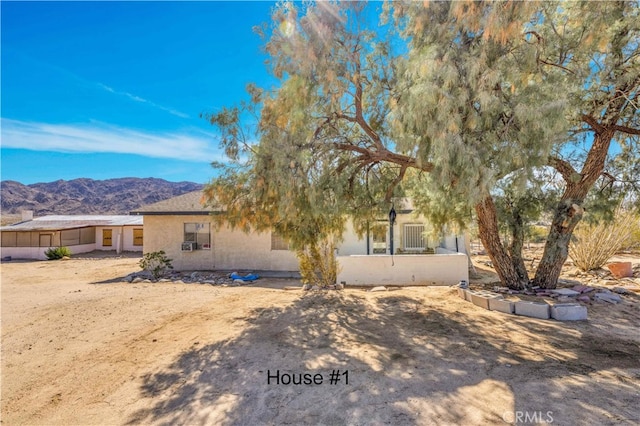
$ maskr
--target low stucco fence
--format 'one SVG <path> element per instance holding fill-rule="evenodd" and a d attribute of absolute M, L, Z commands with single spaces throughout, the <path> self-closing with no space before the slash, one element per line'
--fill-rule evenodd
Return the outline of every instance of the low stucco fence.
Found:
<path fill-rule="evenodd" d="M 444 250 L 438 250 L 439 254 L 425 255 L 356 255 L 337 257 L 339 268 L 336 282 L 348 285 L 370 286 L 393 285 L 452 285 L 457 284 L 462 280 L 468 281 L 468 259 L 465 254 L 448 252 Z"/>

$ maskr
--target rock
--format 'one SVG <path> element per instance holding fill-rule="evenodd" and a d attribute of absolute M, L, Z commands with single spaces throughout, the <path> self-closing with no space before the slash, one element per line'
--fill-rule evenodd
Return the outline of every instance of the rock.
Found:
<path fill-rule="evenodd" d="M 291 286 L 286 286 L 282 288 L 284 289 L 282 290 L 301 290 L 302 288 L 303 287 Z"/>
<path fill-rule="evenodd" d="M 558 284 L 569 285 L 580 285 L 581 283 L 581 282 L 577 280 L 568 279 L 560 278 L 562 279 L 558 279 Z"/>
<path fill-rule="evenodd" d="M 198 275 L 198 274 L 197 270 L 196 272 L 194 272 L 190 274 L 190 278 L 193 280 L 197 279 Z"/>
<path fill-rule="evenodd" d="M 340 283 L 341 284 L 337 284 L 336 287 L 337 290 L 340 290 L 344 289 L 344 284 Z"/>
<path fill-rule="evenodd" d="M 307 283 L 308 284 L 304 284 L 302 287 L 303 290 L 306 291 L 310 290 L 312 287 L 311 285 Z"/>
<path fill-rule="evenodd" d="M 582 295 L 578 297 L 577 300 L 584 303 L 590 304 L 591 300 L 589 296 L 583 295 Z"/>
<path fill-rule="evenodd" d="M 383 291 L 387 291 L 387 288 L 383 286 L 375 286 L 377 287 L 373 287 L 370 291 L 372 292 Z"/>
<path fill-rule="evenodd" d="M 573 302 L 574 298 L 570 296 L 566 296 L 560 295 L 557 297 L 557 301 L 561 303 Z"/>
<path fill-rule="evenodd" d="M 132 279 L 131 283 L 139 283 L 145 280 L 142 279 L 144 278 L 138 277 L 136 277 Z"/>
<path fill-rule="evenodd" d="M 586 293 L 596 290 L 594 288 L 582 285 L 578 285 L 572 288 L 572 290 L 573 290 L 583 294 Z"/>
<path fill-rule="evenodd" d="M 161 278 L 163 279 L 158 280 L 158 282 L 167 283 L 165 282 L 170 282 L 170 280 L 166 278 Z"/>
<path fill-rule="evenodd" d="M 609 303 L 616 304 L 622 301 L 622 299 L 618 294 L 601 292 L 595 294 L 594 297 L 595 300 L 608 302 Z"/>
<path fill-rule="evenodd" d="M 245 283 L 245 281 L 241 279 L 235 279 L 234 278 L 233 283 L 239 284 L 241 285 Z"/>
<path fill-rule="evenodd" d="M 614 292 L 618 294 L 628 294 L 629 292 L 630 291 L 625 288 L 619 287 L 615 287 L 611 290 Z"/>
<path fill-rule="evenodd" d="M 124 279 L 125 282 L 131 283 L 133 281 L 134 277 L 134 276 L 130 274 L 131 275 L 127 275 Z"/>
<path fill-rule="evenodd" d="M 316 285 L 315 285 L 311 287 L 311 290 L 320 290 L 320 287 Z"/>
<path fill-rule="evenodd" d="M 551 290 L 551 293 L 556 294 L 563 296 L 576 296 L 580 294 L 580 292 L 573 290 L 565 288 L 558 288 L 560 289 L 555 289 Z"/>

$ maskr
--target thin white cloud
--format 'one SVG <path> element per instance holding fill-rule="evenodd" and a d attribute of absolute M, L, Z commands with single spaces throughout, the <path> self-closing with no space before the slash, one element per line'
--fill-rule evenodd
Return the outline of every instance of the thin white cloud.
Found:
<path fill-rule="evenodd" d="M 70 152 L 85 153 L 107 153 L 134 154 L 148 157 L 163 158 L 197 162 L 207 162 L 223 160 L 213 135 L 197 136 L 184 133 L 177 133 L 157 134 L 113 126 L 99 124 L 81 125 L 54 124 L 31 122 L 2 118 L 1 143 L 3 148 L 15 148 L 39 151 Z"/>
<path fill-rule="evenodd" d="M 173 115 L 183 118 L 189 118 L 191 117 L 187 114 L 179 111 L 168 107 L 163 106 L 149 100 L 127 92 L 115 90 L 115 89 L 111 87 L 101 83 L 97 83 L 98 86 L 107 91 L 114 94 L 124 96 L 132 100 L 137 102 L 144 103 L 153 107 L 167 112 Z"/>

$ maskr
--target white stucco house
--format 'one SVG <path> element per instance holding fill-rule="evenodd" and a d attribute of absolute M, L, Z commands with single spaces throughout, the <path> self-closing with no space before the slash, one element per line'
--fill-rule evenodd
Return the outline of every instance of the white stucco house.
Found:
<path fill-rule="evenodd" d="M 203 206 L 203 195 L 200 190 L 136 209 L 130 214 L 144 217 L 145 235 L 143 252 L 147 253 L 163 250 L 172 261 L 174 269 L 184 271 L 201 270 L 254 271 L 299 271 L 298 262 L 294 252 L 289 250 L 287 242 L 273 232 L 247 233 L 223 225 L 218 228 L 214 223 L 212 214 L 221 214 Z M 391 234 L 388 219 L 372 224 L 365 236 L 359 238 L 352 226 L 348 226 L 337 249 L 341 270 L 338 280 L 361 285 L 382 283 L 395 284 L 394 279 L 383 277 L 394 276 L 404 283 L 425 284 L 452 284 L 468 277 L 467 260 L 464 235 L 451 235 L 441 240 L 431 240 L 425 236 L 425 220 L 415 215 L 407 202 L 398 207 L 396 221 L 393 227 L 393 239 L 394 255 L 390 254 Z M 422 279 L 426 269 L 431 279 Z M 440 273 L 441 269 L 452 273 Z"/>
<path fill-rule="evenodd" d="M 23 212 L 22 220 L 16 224 L 0 227 L 1 246 L 0 251 L 2 258 L 10 257 L 14 259 L 46 259 L 45 252 L 48 248 L 66 246 L 75 254 L 90 252 L 95 250 L 114 251 L 118 253 L 125 251 L 143 251 L 143 218 L 138 216 L 120 215 L 52 215 L 33 218 L 33 212 Z"/>

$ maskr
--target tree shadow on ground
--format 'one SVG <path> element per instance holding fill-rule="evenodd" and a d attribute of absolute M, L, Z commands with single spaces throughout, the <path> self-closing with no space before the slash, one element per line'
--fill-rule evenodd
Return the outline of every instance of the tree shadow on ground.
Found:
<path fill-rule="evenodd" d="M 408 296 L 398 292 L 379 294 L 337 293 L 306 293 L 286 308 L 268 307 L 252 310 L 246 318 L 244 331 L 234 338 L 186 350 L 169 365 L 144 376 L 140 397 L 149 399 L 149 409 L 139 409 L 126 421 L 131 424 L 497 424 L 553 420 L 557 424 L 616 424 L 640 420 L 637 405 L 640 365 L 637 342 L 591 331 L 588 323 L 559 323 L 505 315 L 488 311 L 468 315 L 468 309 L 480 309 L 471 305 L 446 314 L 422 294 Z M 319 385 L 285 385 L 267 377 L 279 374 L 322 374 L 323 382 Z M 330 372 L 340 370 L 340 384 L 329 384 Z"/>

